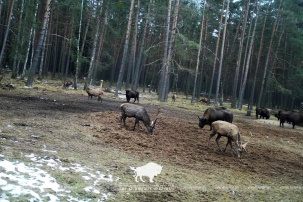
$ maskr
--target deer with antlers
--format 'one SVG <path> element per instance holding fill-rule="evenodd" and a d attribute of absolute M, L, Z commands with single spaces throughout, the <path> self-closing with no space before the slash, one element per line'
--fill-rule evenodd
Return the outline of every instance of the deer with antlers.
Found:
<path fill-rule="evenodd" d="M 125 103 L 120 106 L 121 111 L 121 115 L 120 120 L 122 126 L 122 119 L 123 121 L 124 126 L 126 126 L 125 121 L 127 117 L 134 117 L 135 119 L 135 124 L 133 128 L 134 131 L 137 124 L 138 124 L 139 127 L 139 121 L 142 121 L 145 126 L 147 129 L 149 134 L 152 134 L 157 120 L 158 118 L 155 119 L 155 121 L 151 121 L 149 116 L 146 110 L 143 106 L 127 103 Z M 160 109 L 159 108 L 157 115 L 157 117 L 160 111 Z"/>
<path fill-rule="evenodd" d="M 235 142 L 236 144 L 236 150 L 239 158 L 241 158 L 243 151 L 246 151 L 246 147 L 249 141 L 245 142 L 247 143 L 242 144 L 239 130 L 237 126 L 231 123 L 224 121 L 216 121 L 212 123 L 212 132 L 210 135 L 209 140 L 218 133 L 216 140 L 216 142 L 220 150 L 222 151 L 222 150 L 219 145 L 219 139 L 223 136 L 227 137 L 228 139 L 226 146 L 224 150 L 225 151 L 228 145 L 229 143 L 231 148 L 231 153 L 233 156 L 232 146 L 232 142 Z M 208 140 L 208 145 L 209 143 L 209 141 Z M 252 138 L 252 133 L 251 136 Z"/>

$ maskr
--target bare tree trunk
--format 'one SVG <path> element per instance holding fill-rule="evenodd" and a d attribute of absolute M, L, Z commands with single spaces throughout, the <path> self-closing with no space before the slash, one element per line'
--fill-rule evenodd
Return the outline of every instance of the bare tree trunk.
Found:
<path fill-rule="evenodd" d="M 160 75 L 159 83 L 158 88 L 159 98 L 158 98 L 160 101 L 160 95 L 162 96 L 164 90 L 163 85 L 164 82 L 165 68 L 167 62 L 168 44 L 169 40 L 170 28 L 171 14 L 172 0 L 168 0 L 168 9 L 167 13 L 166 28 L 165 34 L 164 49 L 164 53 L 161 70 Z M 163 100 L 164 102 L 164 97 Z"/>
<path fill-rule="evenodd" d="M 15 79 L 16 78 L 18 73 L 17 70 L 18 69 L 17 66 L 19 59 L 19 50 L 20 46 L 18 42 L 16 45 L 16 47 L 14 57 L 13 67 L 12 72 L 11 78 Z M 22 19 L 24 7 L 24 0 L 21 0 L 21 8 L 19 18 L 18 29 L 17 36 L 17 40 L 20 41 L 21 39 L 20 40 L 21 35 L 21 31 Z"/>
<path fill-rule="evenodd" d="M 23 80 L 25 76 L 26 72 L 26 68 L 28 60 L 30 48 L 31 40 L 32 40 L 32 36 L 33 28 L 31 28 L 29 36 L 29 40 L 28 42 L 26 55 L 25 60 L 23 67 L 23 70 L 21 74 L 21 80 Z"/>
<path fill-rule="evenodd" d="M 249 24 L 249 31 L 248 31 L 246 43 L 244 56 L 243 59 L 243 61 L 241 77 L 240 83 L 239 96 L 240 97 L 240 94 L 243 81 L 245 72 L 246 63 L 248 60 L 247 61 L 247 56 L 249 48 L 249 46 L 251 38 L 251 33 L 253 22 L 253 17 L 251 17 L 251 22 Z M 255 6 L 252 12 L 253 13 L 255 13 Z M 240 100 L 240 98 L 238 99 Z"/>
<path fill-rule="evenodd" d="M 196 93 L 196 89 L 198 73 L 199 69 L 200 61 L 201 48 L 203 39 L 203 33 L 204 17 L 204 13 L 206 4 L 206 0 L 202 0 L 202 2 L 201 2 L 203 5 L 204 6 L 202 16 L 201 28 L 200 35 L 199 46 L 198 48 L 197 61 L 195 74 L 194 85 L 193 92 L 191 100 L 192 105 L 194 102 L 195 97 Z M 202 75 L 202 72 L 201 73 Z"/>
<path fill-rule="evenodd" d="M 126 82 L 125 89 L 128 89 L 129 88 L 129 84 L 132 83 L 132 88 L 133 86 L 134 75 L 135 63 L 136 56 L 137 44 L 137 40 L 138 26 L 138 22 L 140 10 L 140 0 L 138 0 L 137 6 L 137 10 L 136 17 L 134 24 L 134 30 L 132 36 L 133 34 L 132 43 L 132 47 L 128 63 L 128 67 L 127 78 Z"/>
<path fill-rule="evenodd" d="M 159 100 L 162 102 L 166 102 L 168 97 L 169 88 L 170 80 L 170 73 L 172 64 L 173 46 L 175 39 L 176 30 L 178 18 L 179 6 L 180 0 L 176 0 L 176 4 L 174 10 L 173 21 L 172 28 L 169 45 L 166 63 L 164 71 L 164 75 L 163 86 L 162 94 L 159 94 L 160 98 Z"/>
<path fill-rule="evenodd" d="M 46 48 L 46 44 L 47 34 L 46 34 L 48 31 L 49 18 L 48 17 L 48 21 L 47 23 L 44 37 L 43 42 L 42 53 L 41 58 L 39 71 L 38 78 L 40 81 L 42 78 L 42 72 L 44 65 L 45 56 Z"/>
<path fill-rule="evenodd" d="M 79 75 L 80 63 L 79 59 L 80 55 L 80 46 L 81 30 L 81 26 L 83 14 L 83 4 L 84 0 L 82 0 L 81 3 L 80 19 L 79 22 L 78 36 L 77 45 L 77 53 L 76 66 L 74 80 L 74 89 L 77 90 L 78 79 Z"/>
<path fill-rule="evenodd" d="M 64 82 L 66 82 L 66 80 L 69 70 L 70 63 L 71 49 L 72 43 L 73 42 L 69 41 L 68 52 L 66 65 L 65 69 L 64 78 Z M 72 38 L 73 30 L 70 32 L 70 38 Z"/>
<path fill-rule="evenodd" d="M 56 74 L 56 70 L 58 65 L 57 59 L 58 61 L 58 55 L 57 55 L 59 51 L 58 48 L 58 37 L 57 37 L 59 30 L 59 22 L 58 15 L 60 14 L 57 14 L 55 29 L 56 31 L 56 36 L 55 38 L 54 47 L 52 51 L 53 51 L 53 58 L 54 56 L 52 67 L 53 65 L 52 72 L 52 79 L 54 79 Z"/>
<path fill-rule="evenodd" d="M 104 41 L 106 32 L 106 27 L 108 11 L 108 7 L 106 4 L 106 10 L 103 17 L 102 28 L 100 30 L 100 34 L 99 39 L 98 48 L 95 61 L 94 75 L 93 79 L 95 82 L 95 78 L 97 70 L 96 66 L 97 67 L 101 65 L 101 58 L 100 58 L 102 54 Z"/>
<path fill-rule="evenodd" d="M 112 85 L 113 84 L 115 75 L 115 73 L 117 66 L 119 57 L 122 47 L 122 43 L 123 39 L 119 39 L 121 40 L 116 41 L 113 46 L 114 48 L 115 46 L 114 51 L 114 63 L 111 69 L 110 81 Z"/>
<path fill-rule="evenodd" d="M 125 67 L 126 59 L 128 51 L 129 45 L 130 32 L 131 32 L 132 17 L 134 8 L 134 1 L 136 0 L 131 0 L 131 3 L 129 15 L 128 24 L 127 28 L 125 41 L 123 53 L 121 65 L 119 75 L 115 92 L 115 96 L 117 97 L 118 95 L 118 91 L 121 90 Z"/>
<path fill-rule="evenodd" d="M 99 21 L 102 9 L 102 4 L 100 5 L 98 5 L 96 15 L 96 24 L 97 22 L 96 32 L 94 38 L 93 44 L 93 48 L 91 57 L 90 62 L 88 73 L 87 79 L 87 83 L 91 83 L 90 82 L 92 78 L 93 68 L 97 50 L 97 44 L 99 37 L 100 33 L 99 26 L 100 28 L 100 23 Z"/>
<path fill-rule="evenodd" d="M 273 29 L 268 50 L 266 61 L 264 69 L 264 72 L 262 81 L 261 88 L 258 100 L 258 103 L 257 105 L 259 108 L 262 100 L 264 85 L 266 78 L 267 74 L 267 70 L 269 63 L 271 50 L 275 32 L 277 24 L 277 20 L 281 10 L 281 7 L 283 0 L 280 0 L 280 3 L 276 19 L 275 20 L 273 27 Z"/>
<path fill-rule="evenodd" d="M 247 0 L 246 8 L 245 11 L 244 20 L 242 25 L 241 36 L 239 47 L 237 63 L 235 76 L 234 78 L 233 91 L 232 108 L 236 108 L 237 106 L 237 91 L 238 89 L 239 73 L 241 63 L 242 53 L 243 45 L 245 34 L 246 27 L 248 14 L 249 8 L 249 6 L 250 0 Z"/>
<path fill-rule="evenodd" d="M 256 17 L 255 19 L 253 32 L 251 38 L 251 40 L 249 48 L 248 56 L 247 58 L 245 71 L 242 85 L 240 89 L 239 102 L 239 110 L 242 110 L 242 104 L 245 90 L 247 78 L 249 66 L 250 66 L 250 61 L 253 48 L 254 40 L 257 24 L 258 19 L 259 15 L 259 4 L 258 0 L 256 2 L 257 10 Z"/>
<path fill-rule="evenodd" d="M 218 31 L 218 35 L 216 47 L 214 60 L 213 69 L 212 73 L 211 80 L 209 88 L 208 99 L 208 104 L 210 104 L 211 95 L 212 91 L 213 82 L 215 73 L 216 65 L 218 55 L 218 51 L 220 42 L 221 29 L 223 17 L 225 2 L 225 0 L 223 0 L 222 5 L 222 11 L 219 24 Z"/>
<path fill-rule="evenodd" d="M 135 90 L 137 90 L 140 77 L 140 73 L 139 75 L 141 65 L 142 58 L 144 47 L 146 37 L 147 27 L 149 26 L 150 18 L 149 20 L 150 16 L 151 6 L 152 6 L 153 0 L 150 0 L 148 7 L 147 16 L 146 14 L 146 19 L 143 32 L 141 41 L 140 46 L 140 48 L 138 56 L 138 60 L 136 62 L 135 75 L 134 79 L 133 88 Z"/>
<path fill-rule="evenodd" d="M 38 5 L 39 5 L 37 1 L 36 3 L 35 11 L 34 15 L 34 19 L 32 27 L 31 27 L 28 41 L 27 50 L 24 64 L 23 69 L 21 76 L 22 81 L 23 80 L 25 76 L 26 72 L 26 68 L 28 60 L 30 48 L 32 40 L 34 40 L 33 33 L 33 25 L 36 24 L 36 18 L 38 9 Z M 32 48 L 32 53 L 34 49 L 33 50 L 33 45 Z"/>
<path fill-rule="evenodd" d="M 252 109 L 253 104 L 255 89 L 256 83 L 258 70 L 261 58 L 263 48 L 264 42 L 263 44 L 264 38 L 264 34 L 266 25 L 267 17 L 268 12 L 271 4 L 271 2 L 269 2 L 266 12 L 264 21 L 262 30 L 260 43 L 259 48 L 260 46 L 259 50 L 257 60 L 255 73 L 252 88 L 250 98 L 249 104 L 250 108 L 251 111 Z"/>
<path fill-rule="evenodd" d="M 200 73 L 201 71 L 200 83 L 198 87 L 200 88 L 198 90 L 199 94 L 199 99 L 200 97 L 200 92 L 202 91 L 203 81 L 203 75 L 205 79 L 206 78 L 205 74 L 203 74 L 205 62 L 206 48 L 206 42 L 205 44 L 207 37 L 207 29 L 208 21 L 207 17 L 204 21 L 205 25 L 204 26 L 204 38 L 202 44 L 204 44 L 202 48 L 203 48 L 202 51 L 202 57 L 201 68 Z M 207 81 L 205 81 L 205 91 L 206 93 L 207 85 Z"/>
<path fill-rule="evenodd" d="M 229 13 L 229 6 L 230 0 L 227 0 L 226 14 L 225 18 L 224 29 L 222 39 L 221 51 L 220 62 L 218 72 L 217 85 L 216 92 L 215 103 L 216 107 L 218 105 L 219 97 L 219 91 L 221 79 L 221 75 L 223 63 L 224 54 L 225 40 L 227 25 L 227 21 Z"/>
<path fill-rule="evenodd" d="M 266 81 L 265 88 L 265 92 L 267 92 L 268 92 L 268 96 L 267 102 L 266 105 L 268 105 L 270 100 L 269 101 L 270 95 L 273 93 L 269 92 L 268 91 L 268 89 L 270 85 L 273 74 L 274 70 L 275 72 L 275 67 L 277 62 L 278 52 L 281 44 L 282 36 L 284 35 L 285 27 L 284 25 L 283 27 L 278 41 L 276 53 L 272 63 L 272 66 L 271 64 L 268 72 L 268 74 L 269 72 L 268 77 Z"/>
<path fill-rule="evenodd" d="M 2 61 L 3 57 L 6 44 L 7 40 L 10 27 L 10 25 L 13 13 L 13 9 L 15 0 L 11 0 L 11 4 L 9 13 L 8 18 L 8 22 L 7 24 L 5 33 L 3 42 L 1 51 L 0 56 L 0 73 L 1 71 L 2 65 Z"/>
<path fill-rule="evenodd" d="M 34 75 L 35 75 L 38 64 L 39 56 L 40 55 L 43 43 L 44 35 L 46 34 L 45 30 L 46 31 L 47 22 L 49 17 L 50 9 L 50 4 L 51 0 L 46 0 L 46 8 L 45 10 L 43 23 L 40 35 L 38 42 L 37 47 L 35 50 L 34 58 L 33 61 L 33 65 L 32 65 L 28 80 L 27 81 L 26 85 L 27 87 L 31 87 L 33 83 L 34 79 Z"/>

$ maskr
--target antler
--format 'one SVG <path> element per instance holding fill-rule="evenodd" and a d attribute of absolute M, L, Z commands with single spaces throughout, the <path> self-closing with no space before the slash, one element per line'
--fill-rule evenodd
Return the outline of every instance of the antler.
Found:
<path fill-rule="evenodd" d="M 246 147 L 248 143 L 253 136 L 251 132 L 250 133 L 251 137 L 249 139 L 246 143 L 242 144 L 241 143 L 241 148 L 245 151 L 247 152 Z"/>
<path fill-rule="evenodd" d="M 155 116 L 158 116 L 160 112 L 161 108 L 158 108 L 157 115 Z"/>

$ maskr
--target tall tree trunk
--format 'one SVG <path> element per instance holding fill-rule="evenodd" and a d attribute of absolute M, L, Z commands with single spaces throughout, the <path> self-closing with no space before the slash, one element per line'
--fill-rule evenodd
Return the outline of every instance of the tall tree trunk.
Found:
<path fill-rule="evenodd" d="M 102 4 L 98 6 L 96 14 L 96 24 L 97 22 L 96 32 L 94 37 L 92 53 L 91 57 L 90 62 L 88 73 L 87 80 L 87 84 L 90 83 L 90 82 L 92 78 L 92 74 L 94 70 L 94 65 L 97 49 L 97 44 L 99 37 L 100 33 L 99 26 L 100 28 L 100 23 L 99 21 L 102 10 Z"/>
<path fill-rule="evenodd" d="M 269 46 L 266 60 L 264 68 L 264 72 L 262 81 L 261 88 L 259 95 L 257 107 L 258 106 L 259 108 L 262 100 L 264 85 L 266 79 L 267 73 L 267 69 L 269 64 L 271 51 L 275 32 L 277 24 L 277 20 L 280 13 L 281 7 L 283 0 L 280 0 L 280 3 L 278 11 L 277 16 L 274 23 L 271 37 Z"/>
<path fill-rule="evenodd" d="M 59 30 L 59 22 L 58 15 L 60 14 L 57 14 L 55 29 L 56 29 L 56 35 L 54 44 L 53 53 L 53 58 L 54 56 L 52 67 L 53 65 L 52 72 L 52 79 L 56 78 L 55 77 L 58 64 L 57 59 L 58 61 L 58 55 L 57 55 L 59 51 L 58 48 L 58 37 L 57 37 Z"/>
<path fill-rule="evenodd" d="M 49 17 L 47 23 L 44 37 L 43 42 L 42 53 L 41 58 L 39 71 L 38 78 L 40 80 L 42 80 L 42 71 L 44 67 L 45 61 L 43 60 L 45 60 L 46 44 L 47 34 L 46 34 L 48 31 Z"/>
<path fill-rule="evenodd" d="M 125 41 L 123 53 L 121 65 L 119 75 L 115 92 L 115 96 L 117 97 L 118 95 L 118 91 L 121 90 L 123 78 L 124 77 L 124 73 L 126 61 L 129 45 L 130 32 L 131 32 L 132 17 L 134 8 L 134 1 L 136 0 L 131 0 L 131 4 L 129 14 L 128 24 L 127 28 Z"/>
<path fill-rule="evenodd" d="M 108 11 L 108 5 L 106 5 L 106 9 L 104 14 L 102 24 L 102 28 L 100 30 L 100 34 L 99 39 L 98 48 L 95 61 L 95 67 L 100 66 L 101 66 L 101 57 L 103 49 L 104 40 L 105 40 L 106 31 L 106 27 Z M 97 70 L 97 68 L 95 68 L 94 75 L 93 80 L 94 78 L 94 82 L 96 78 L 95 77 Z"/>
<path fill-rule="evenodd" d="M 26 68 L 28 60 L 30 48 L 30 46 L 32 38 L 33 28 L 31 28 L 29 36 L 29 40 L 28 42 L 27 49 L 26 53 L 25 60 L 23 67 L 23 69 L 21 75 L 21 80 L 23 80 L 25 76 L 26 72 Z"/>
<path fill-rule="evenodd" d="M 269 73 L 266 81 L 265 88 L 265 92 L 268 92 L 268 89 L 271 83 L 272 75 L 273 77 L 273 72 L 275 71 L 275 67 L 277 62 L 278 52 L 279 54 L 279 49 L 281 44 L 282 36 L 284 35 L 285 27 L 284 25 L 283 27 L 280 34 L 278 42 L 276 51 L 275 56 L 273 60 L 272 65 L 270 65 L 268 73 Z M 271 94 L 273 93 L 269 92 L 268 95 L 268 97 L 266 105 L 267 107 L 270 101 L 269 99 Z"/>
<path fill-rule="evenodd" d="M 236 108 L 237 106 L 237 94 L 238 86 L 240 65 L 241 65 L 242 52 L 244 40 L 246 27 L 248 14 L 249 8 L 249 6 L 250 0 L 245 1 L 247 2 L 245 12 L 243 23 L 242 25 L 241 36 L 239 47 L 239 49 L 237 61 L 236 71 L 234 79 L 233 90 L 232 107 L 232 108 Z"/>
<path fill-rule="evenodd" d="M 149 20 L 150 16 L 151 6 L 152 6 L 153 0 L 150 0 L 148 7 L 148 9 L 145 22 L 144 28 L 140 45 L 140 47 L 137 61 L 136 62 L 135 75 L 134 79 L 133 88 L 135 90 L 137 90 L 140 77 L 139 75 L 141 65 L 142 58 L 144 47 L 146 36 L 147 29 L 149 25 L 150 19 Z"/>
<path fill-rule="evenodd" d="M 68 49 L 67 61 L 66 64 L 64 76 L 64 82 L 65 84 L 68 75 L 70 64 L 71 49 L 72 43 L 70 40 L 68 43 L 69 44 Z M 70 32 L 70 39 L 72 38 L 73 30 Z"/>
<path fill-rule="evenodd" d="M 222 11 L 219 24 L 218 31 L 218 36 L 216 46 L 214 61 L 212 73 L 211 80 L 209 88 L 208 99 L 208 104 L 210 104 L 211 95 L 212 91 L 212 89 L 214 78 L 216 68 L 216 64 L 217 60 L 219 47 L 220 41 L 221 29 L 223 17 L 225 2 L 225 0 L 223 0 L 222 5 Z"/>
<path fill-rule="evenodd" d="M 245 90 L 247 78 L 249 66 L 250 66 L 250 61 L 253 48 L 254 40 L 257 24 L 259 13 L 259 4 L 258 0 L 256 0 L 257 11 L 255 20 L 254 25 L 253 34 L 252 32 L 251 41 L 250 43 L 248 55 L 246 63 L 245 71 L 242 85 L 240 89 L 239 102 L 239 110 L 242 110 L 242 104 Z"/>
<path fill-rule="evenodd" d="M 247 61 L 247 56 L 249 48 L 249 46 L 251 38 L 251 34 L 253 23 L 253 15 L 251 18 L 251 22 L 249 24 L 249 30 L 247 35 L 247 39 L 246 42 L 244 55 L 243 59 L 243 63 L 241 73 L 242 71 L 241 76 L 240 84 L 239 95 L 239 101 L 240 99 L 240 94 L 243 81 L 245 72 L 246 63 L 248 60 Z M 252 12 L 253 13 L 255 13 L 255 6 Z"/>
<path fill-rule="evenodd" d="M 205 60 L 206 50 L 206 42 L 205 44 L 207 37 L 207 30 L 208 24 L 208 20 L 206 17 L 204 24 L 205 22 L 204 28 L 205 26 L 204 34 L 204 38 L 202 44 L 204 44 L 203 46 L 202 53 L 202 57 L 201 68 L 200 72 L 201 72 L 200 82 L 198 90 L 199 94 L 199 99 L 200 97 L 200 92 L 202 92 L 202 87 L 204 82 L 205 86 L 204 88 L 206 93 L 207 89 L 206 91 L 207 87 L 207 82 L 205 79 L 205 83 L 203 78 L 206 78 L 206 74 L 202 74 L 204 73 Z"/>
<path fill-rule="evenodd" d="M 20 47 L 19 43 L 18 43 L 17 42 L 14 56 L 13 68 L 11 78 L 15 79 L 16 78 L 18 73 L 17 70 L 18 69 L 17 66 L 19 59 L 19 51 Z M 21 41 L 21 31 L 22 19 L 24 7 L 24 0 L 21 0 L 21 5 L 18 25 L 17 40 L 18 42 L 20 41 Z"/>
<path fill-rule="evenodd" d="M 194 102 L 194 101 L 196 93 L 196 89 L 198 73 L 199 69 L 200 61 L 201 48 L 203 39 L 203 33 L 204 17 L 204 13 L 206 4 L 206 0 L 202 0 L 202 2 L 200 3 L 204 4 L 204 6 L 202 16 L 201 28 L 200 35 L 199 46 L 198 48 L 197 61 L 195 75 L 194 81 L 194 85 L 191 101 L 192 105 Z M 202 72 L 201 73 L 202 75 Z"/>
<path fill-rule="evenodd" d="M 81 3 L 80 17 L 79 24 L 78 34 L 77 47 L 77 54 L 76 65 L 74 79 L 74 89 L 77 90 L 78 85 L 78 81 L 80 65 L 79 56 L 80 58 L 80 44 L 81 32 L 81 28 L 83 13 L 83 4 L 84 0 L 82 0 Z"/>
<path fill-rule="evenodd" d="M 114 57 L 113 56 L 114 60 L 114 63 L 111 68 L 110 83 L 113 84 L 115 77 L 114 79 L 115 75 L 115 72 L 118 64 L 118 60 L 120 55 L 120 53 L 122 49 L 122 43 L 123 39 L 119 39 L 119 40 L 117 39 L 114 44 L 113 46 L 114 48 L 114 55 L 113 53 Z"/>
<path fill-rule="evenodd" d="M 2 45 L 0 56 L 0 73 L 1 71 L 2 65 L 2 61 L 3 57 L 6 44 L 7 40 L 10 27 L 10 25 L 13 13 L 13 9 L 15 0 L 11 0 L 10 10 L 9 13 L 8 18 L 8 22 L 7 24 L 5 33 L 4 38 Z"/>
<path fill-rule="evenodd" d="M 264 21 L 262 30 L 260 43 L 256 66 L 254 78 L 251 92 L 249 104 L 250 108 L 250 110 L 252 110 L 255 91 L 255 89 L 257 77 L 258 70 L 260 62 L 263 49 L 264 42 L 263 44 L 264 39 L 264 35 L 266 24 L 268 14 L 271 3 L 271 1 L 270 1 L 267 8 Z"/>
<path fill-rule="evenodd" d="M 129 89 L 129 84 L 132 83 L 132 89 L 133 87 L 133 80 L 135 75 L 134 74 L 135 64 L 137 45 L 137 40 L 138 26 L 138 22 L 140 10 L 140 0 L 138 0 L 137 7 L 137 11 L 135 20 L 134 25 L 134 30 L 132 36 L 133 34 L 132 43 L 132 47 L 128 63 L 128 70 L 126 83 L 125 88 L 128 89 Z"/>
<path fill-rule="evenodd" d="M 38 8 L 38 2 L 37 0 L 34 14 L 34 18 L 33 23 L 31 27 L 29 35 L 27 48 L 25 60 L 22 73 L 21 74 L 21 79 L 23 80 L 25 76 L 26 72 L 26 68 L 29 56 L 30 48 L 32 40 L 34 40 L 33 33 L 33 25 L 36 24 L 36 19 Z M 32 53 L 33 51 L 33 45 L 32 47 Z"/>
<path fill-rule="evenodd" d="M 162 93 L 163 94 L 159 94 L 159 100 L 162 102 L 166 102 L 168 97 L 169 88 L 170 80 L 170 73 L 172 64 L 173 48 L 173 47 L 175 40 L 176 29 L 177 25 L 179 8 L 180 0 L 176 0 L 176 4 L 174 9 L 173 20 L 172 28 L 169 45 L 167 56 L 166 63 L 164 70 L 163 88 Z"/>
<path fill-rule="evenodd" d="M 34 58 L 33 61 L 33 65 L 32 65 L 28 80 L 27 81 L 26 85 L 27 87 L 31 87 L 33 83 L 34 79 L 34 75 L 35 75 L 38 64 L 39 56 L 40 55 L 43 43 L 44 35 L 46 34 L 45 30 L 46 31 L 47 22 L 49 17 L 50 9 L 50 4 L 51 0 L 46 0 L 46 8 L 45 10 L 43 23 L 39 38 L 38 42 L 37 47 L 35 50 Z"/>
<path fill-rule="evenodd" d="M 170 28 L 171 14 L 172 0 L 168 0 L 168 9 L 167 13 L 166 28 L 165 35 L 163 57 L 162 65 L 160 73 L 160 77 L 159 82 L 158 89 L 159 97 L 160 95 L 162 96 L 164 90 L 163 85 L 165 72 L 165 68 L 167 61 L 168 46 L 169 40 Z M 160 96 L 158 99 L 160 100 Z M 163 99 L 164 101 L 164 98 Z"/>
<path fill-rule="evenodd" d="M 216 92 L 215 103 L 216 107 L 218 105 L 219 97 L 219 91 L 221 79 L 221 75 L 223 63 L 224 53 L 225 42 L 227 26 L 227 21 L 229 13 L 229 6 L 230 0 L 227 0 L 226 14 L 225 18 L 224 29 L 222 39 L 221 51 L 220 62 L 218 72 L 217 85 Z"/>

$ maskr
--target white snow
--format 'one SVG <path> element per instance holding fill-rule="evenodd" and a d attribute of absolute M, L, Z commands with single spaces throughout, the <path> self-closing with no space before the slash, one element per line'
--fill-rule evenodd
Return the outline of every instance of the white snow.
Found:
<path fill-rule="evenodd" d="M 46 171 L 42 170 L 43 166 L 47 166 L 54 170 L 58 169 L 64 172 L 72 170 L 79 174 L 82 177 L 86 184 L 90 184 L 83 189 L 86 191 L 101 195 L 99 201 L 103 201 L 108 199 L 110 193 L 101 193 L 99 186 L 102 181 L 114 182 L 113 175 L 104 175 L 99 171 L 77 163 L 67 164 L 63 165 L 59 158 L 51 158 L 47 156 L 42 157 L 30 154 L 24 156 L 31 160 L 31 162 L 27 164 L 17 161 L 10 161 L 6 160 L 4 155 L 0 154 L 1 159 L 0 162 L 0 190 L 3 192 L 0 196 L 0 202 L 5 202 L 10 200 L 10 198 L 17 198 L 24 195 L 28 195 L 30 199 L 27 201 L 49 201 L 53 202 L 68 198 L 67 201 L 90 201 L 90 199 L 83 200 L 70 196 L 71 191 L 65 189 Z M 116 178 L 115 181 L 117 181 L 121 178 Z"/>

